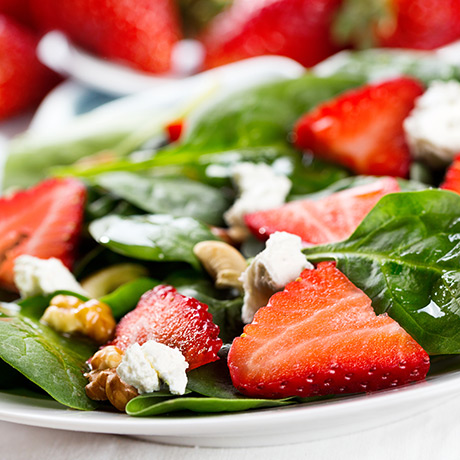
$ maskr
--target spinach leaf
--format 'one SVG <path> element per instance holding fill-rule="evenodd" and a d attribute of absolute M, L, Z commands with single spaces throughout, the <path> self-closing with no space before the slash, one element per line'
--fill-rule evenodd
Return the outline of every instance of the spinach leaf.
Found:
<path fill-rule="evenodd" d="M 352 77 L 365 77 L 369 80 L 381 80 L 385 78 L 392 78 L 403 75 L 408 75 L 416 78 L 427 84 L 435 80 L 448 80 L 460 78 L 460 68 L 442 59 L 435 55 L 417 51 L 384 49 L 369 49 L 357 51 L 344 51 L 324 61 L 313 68 L 313 73 L 319 76 L 341 75 Z"/>
<path fill-rule="evenodd" d="M 216 225 L 222 224 L 222 215 L 229 205 L 222 192 L 210 186 L 182 177 L 148 177 L 128 172 L 114 172 L 97 176 L 93 181 L 98 185 L 117 195 L 130 203 L 147 212 L 177 216 L 193 217 L 209 224 Z"/>
<path fill-rule="evenodd" d="M 278 82 L 262 85 L 216 101 L 194 114 L 189 121 L 189 127 L 179 151 L 204 153 L 219 152 L 256 147 L 278 145 L 287 141 L 287 136 L 295 121 L 303 114 L 319 103 L 332 97 L 345 90 L 362 83 L 362 78 L 335 77 L 321 78 L 308 74 L 298 79 Z"/>
<path fill-rule="evenodd" d="M 166 400 L 158 401 L 158 397 L 151 395 L 145 395 L 134 398 L 130 401 L 126 407 L 127 414 L 133 416 L 152 416 L 165 414 L 180 411 L 187 411 L 199 413 L 215 413 L 244 411 L 252 409 L 284 406 L 296 403 L 292 400 L 246 399 L 230 399 L 199 397 L 178 397 Z"/>
<path fill-rule="evenodd" d="M 299 117 L 319 103 L 332 97 L 363 82 L 362 78 L 336 77 L 321 78 L 311 75 L 306 75 L 298 79 L 265 84 L 218 99 L 192 114 L 188 122 L 188 128 L 182 144 L 159 151 L 150 159 L 141 162 L 125 159 L 106 165 L 101 165 L 91 169 L 75 167 L 58 170 L 58 174 L 88 177 L 110 171 L 143 171 L 168 167 L 199 174 L 199 166 L 206 169 L 206 173 L 215 177 L 225 173 L 225 168 L 219 167 L 216 163 L 230 164 L 240 161 L 266 162 L 269 156 L 273 160 L 285 154 L 292 155 L 288 137 L 293 125 Z M 328 170 L 335 174 L 339 171 L 345 176 L 344 170 L 336 166 L 321 164 L 324 170 L 323 174 L 327 178 Z M 315 180 L 315 174 L 310 174 L 310 179 Z M 214 170 L 213 175 L 208 168 Z"/>
<path fill-rule="evenodd" d="M 336 260 L 339 269 L 356 285 L 371 297 L 376 313 L 388 312 L 429 354 L 449 354 L 460 353 L 460 196 L 451 192 L 439 190 L 397 193 L 384 196 L 347 240 L 336 243 L 306 248 L 304 252 L 309 260 L 314 263 L 324 260 Z"/>
<path fill-rule="evenodd" d="M 39 318 L 43 310 L 44 298 L 29 299 L 27 309 L 13 311 L 7 303 L 0 308 L 0 358 L 44 390 L 60 403 L 75 409 L 88 410 L 96 408 L 98 404 L 86 397 L 85 390 L 86 380 L 83 374 L 85 362 L 94 352 L 96 348 L 92 345 L 62 336 L 44 324 L 40 323 Z"/>
<path fill-rule="evenodd" d="M 121 286 L 114 291 L 101 298 L 101 301 L 109 305 L 116 320 L 119 319 L 130 311 L 135 308 L 140 298 L 144 293 L 153 288 L 160 283 L 156 280 L 148 278 L 139 278 Z"/>
<path fill-rule="evenodd" d="M 200 265 L 198 260 L 193 253 L 193 248 L 196 243 L 206 240 L 215 240 L 216 238 L 205 225 L 192 218 L 186 217 L 175 217 L 168 215 L 157 215 L 131 216 L 125 217 L 113 215 L 92 222 L 89 227 L 89 231 L 96 241 L 114 251 L 123 255 L 137 259 L 156 261 L 184 261 L 198 269 Z"/>
<path fill-rule="evenodd" d="M 219 360 L 200 367 L 193 370 L 188 373 L 188 379 L 187 388 L 194 392 L 204 396 L 223 399 L 249 399 L 247 397 L 238 392 L 232 383 L 226 360 L 227 359 L 221 357 Z"/>
<path fill-rule="evenodd" d="M 170 395 L 169 399 L 165 399 L 165 392 L 156 393 L 139 396 L 128 403 L 126 410 L 129 415 L 138 416 L 158 415 L 178 411 L 188 411 L 202 413 L 232 412 L 267 407 L 274 407 L 283 406 L 296 403 L 293 398 L 289 398 L 273 400 L 267 399 L 255 399 L 247 397 L 241 394 L 233 387 L 225 359 L 220 360 L 200 367 L 189 372 L 187 389 L 192 392 L 189 396 L 177 397 Z"/>

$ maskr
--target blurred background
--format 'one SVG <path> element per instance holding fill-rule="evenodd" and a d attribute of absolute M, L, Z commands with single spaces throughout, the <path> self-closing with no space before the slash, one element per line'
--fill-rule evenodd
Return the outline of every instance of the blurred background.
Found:
<path fill-rule="evenodd" d="M 160 84 L 165 79 L 174 79 L 250 57 L 264 55 L 280 55 L 290 57 L 306 67 L 311 67 L 340 50 L 352 48 L 385 47 L 430 50 L 443 46 L 460 38 L 460 0 L 162 0 L 0 0 L 0 121 L 8 120 L 37 106 L 49 91 L 75 70 L 70 68 L 68 51 L 79 52 L 93 62 L 112 63 L 118 68 Z M 46 34 L 51 31 L 60 31 L 63 35 L 54 35 L 54 42 Z"/>

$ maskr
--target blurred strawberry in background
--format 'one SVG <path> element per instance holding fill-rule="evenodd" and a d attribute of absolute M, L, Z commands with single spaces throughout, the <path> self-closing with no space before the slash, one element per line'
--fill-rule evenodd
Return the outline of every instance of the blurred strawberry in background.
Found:
<path fill-rule="evenodd" d="M 460 38 L 460 0 L 343 0 L 342 6 L 337 17 L 334 27 L 335 36 L 340 42 L 354 45 L 359 48 L 364 48 L 372 46 L 420 49 L 430 50 L 445 45 Z"/>
<path fill-rule="evenodd" d="M 331 33 L 331 25 L 342 0 L 235 0 L 232 6 L 216 18 L 212 22 L 202 38 L 204 44 L 206 48 L 206 58 L 205 67 L 210 68 L 242 59 L 267 54 L 274 54 L 286 56 L 296 60 L 307 67 L 314 65 L 340 49 L 333 41 Z"/>
<path fill-rule="evenodd" d="M 30 10 L 29 5 L 29 0 L 0 0 L 0 13 L 4 14 L 21 23 L 22 24 L 35 29 L 35 23 Z"/>
<path fill-rule="evenodd" d="M 171 66 L 171 56 L 174 45 L 182 36 L 175 0 L 31 0 L 32 9 L 38 23 L 44 30 L 57 29 L 62 30 L 77 44 L 103 57 L 124 62 L 129 65 L 148 72 L 159 73 L 167 72 Z"/>
<path fill-rule="evenodd" d="M 206 52 L 203 68 L 210 68 L 254 56 L 274 54 L 290 57 L 307 67 L 312 66 L 343 48 L 364 48 L 372 46 L 424 49 L 433 49 L 447 44 L 460 38 L 460 0 L 181 0 L 0 0 L 1 29 L 0 34 L 0 120 L 13 115 L 39 101 L 57 80 L 36 61 L 35 52 L 38 34 L 54 29 L 63 31 L 72 42 L 101 57 L 128 65 L 137 69 L 155 74 L 167 73 L 172 67 L 172 58 L 175 46 L 183 37 L 201 39 Z"/>
<path fill-rule="evenodd" d="M 35 34 L 5 15 L 0 14 L 0 120 L 4 120 L 25 110 L 38 103 L 53 86 L 57 81 L 57 76 L 41 64 L 36 57 L 36 49 L 38 38 Z"/>

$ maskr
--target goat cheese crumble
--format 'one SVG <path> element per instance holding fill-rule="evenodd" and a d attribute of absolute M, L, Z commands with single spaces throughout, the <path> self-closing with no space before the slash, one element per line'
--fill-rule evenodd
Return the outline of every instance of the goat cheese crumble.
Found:
<path fill-rule="evenodd" d="M 16 258 L 14 262 L 14 281 L 19 291 L 21 297 L 25 298 L 42 294 L 47 295 L 59 290 L 67 290 L 87 296 L 88 294 L 77 281 L 73 275 L 64 265 L 60 260 L 55 258 L 43 259 L 28 255 L 21 255 Z"/>
<path fill-rule="evenodd" d="M 239 163 L 233 168 L 232 178 L 239 192 L 239 196 L 232 206 L 224 213 L 224 218 L 228 226 L 232 228 L 246 228 L 244 221 L 244 215 L 254 212 L 270 209 L 280 206 L 284 203 L 292 185 L 290 180 L 286 176 L 276 174 L 272 167 L 265 164 Z"/>
<path fill-rule="evenodd" d="M 183 395 L 186 389 L 187 381 L 186 369 L 188 368 L 188 364 L 181 352 L 177 349 L 166 346 L 153 340 L 149 340 L 141 346 L 138 344 L 134 344 L 129 347 L 124 354 L 121 362 L 117 368 L 116 372 L 125 383 L 133 386 L 138 390 L 140 394 L 154 392 L 160 390 L 160 386 L 162 381 L 166 383 L 169 387 L 170 393 L 178 395 Z"/>
<path fill-rule="evenodd" d="M 460 83 L 455 81 L 435 81 L 429 87 L 425 93 L 416 100 L 415 107 L 404 122 L 404 129 L 409 147 L 414 158 L 420 159 L 435 167 L 443 166 L 451 162 L 460 151 Z"/>
<path fill-rule="evenodd" d="M 242 318 L 245 323 L 251 322 L 258 309 L 266 305 L 273 294 L 281 290 L 290 282 L 294 281 L 305 268 L 314 269 L 313 265 L 308 262 L 305 256 L 301 251 L 302 247 L 302 242 L 300 237 L 286 232 L 276 232 L 269 237 L 266 243 L 266 248 L 253 259 L 249 266 L 241 276 L 244 290 L 244 302 L 242 310 Z"/>

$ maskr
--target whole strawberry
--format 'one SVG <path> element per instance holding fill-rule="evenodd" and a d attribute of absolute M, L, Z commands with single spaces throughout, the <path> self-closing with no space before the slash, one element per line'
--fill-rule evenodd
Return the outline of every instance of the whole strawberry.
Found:
<path fill-rule="evenodd" d="M 460 38 L 460 2 L 456 0 L 444 0 L 440 1 L 430 0 L 344 0 L 335 25 L 335 31 L 339 40 L 343 43 L 351 43 L 360 47 L 373 45 L 374 46 L 423 49 L 433 49 L 447 44 Z"/>
<path fill-rule="evenodd" d="M 55 83 L 56 79 L 53 73 L 43 66 L 36 57 L 36 51 L 37 39 L 34 34 L 8 17 L 0 14 L 0 121 L 17 114 L 39 102 Z"/>
<path fill-rule="evenodd" d="M 236 0 L 232 6 L 220 15 L 216 17 L 202 37 L 203 42 L 206 48 L 206 57 L 205 66 L 209 68 L 250 57 L 267 54 L 282 55 L 296 60 L 307 67 L 314 65 L 337 51 L 339 47 L 332 42 L 330 30 L 333 19 L 341 0 Z"/>
<path fill-rule="evenodd" d="M 77 44 L 95 53 L 107 58 L 122 61 L 134 67 L 148 72 L 159 73 L 167 72 L 171 65 L 171 57 L 173 46 L 181 37 L 179 22 L 175 2 L 170 0 L 31 0 L 33 9 L 37 22 L 45 29 L 61 29 Z"/>

